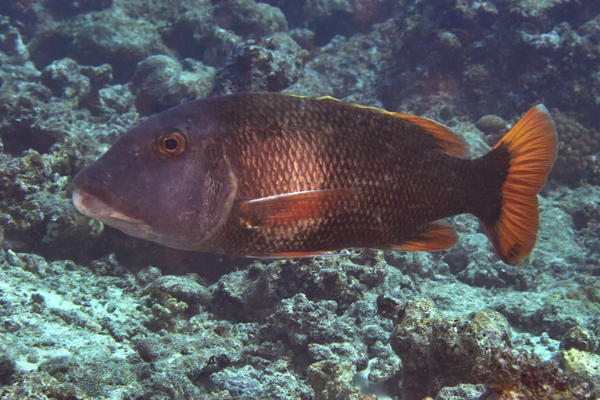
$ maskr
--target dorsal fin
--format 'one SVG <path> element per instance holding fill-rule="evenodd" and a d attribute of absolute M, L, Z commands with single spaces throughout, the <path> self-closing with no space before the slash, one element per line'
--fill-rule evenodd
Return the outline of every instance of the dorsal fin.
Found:
<path fill-rule="evenodd" d="M 465 157 L 468 153 L 468 146 L 462 138 L 443 125 L 430 119 L 407 114 L 396 113 L 374 107 L 364 106 L 352 103 L 347 103 L 329 96 L 318 97 L 317 100 L 321 100 L 338 101 L 355 107 L 367 109 L 394 116 L 402 119 L 420 127 L 435 139 L 441 151 L 446 154 L 456 157 Z"/>
<path fill-rule="evenodd" d="M 458 157 L 465 157 L 468 152 L 468 146 L 462 138 L 443 125 L 429 119 L 412 115 L 397 113 L 390 113 L 390 114 L 408 121 L 420 127 L 436 138 L 441 148 L 442 152 L 451 156 Z"/>

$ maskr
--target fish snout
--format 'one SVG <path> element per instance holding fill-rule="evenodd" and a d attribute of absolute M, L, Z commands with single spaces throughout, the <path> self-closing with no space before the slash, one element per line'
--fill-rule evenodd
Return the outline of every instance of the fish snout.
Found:
<path fill-rule="evenodd" d="M 130 222 L 142 222 L 143 216 L 141 212 L 134 206 L 126 202 L 105 184 L 99 181 L 79 173 L 75 178 L 73 182 L 74 190 L 73 189 L 72 200 L 73 204 L 78 211 L 89 217 L 105 222 L 109 219 L 115 219 Z"/>

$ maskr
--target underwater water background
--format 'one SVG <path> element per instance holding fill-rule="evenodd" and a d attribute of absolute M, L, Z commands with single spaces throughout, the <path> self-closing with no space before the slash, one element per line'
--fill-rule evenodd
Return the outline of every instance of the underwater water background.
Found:
<path fill-rule="evenodd" d="M 596 0 L 223 0 L 0 0 L 0 386 L 0 399 L 316 399 L 588 399 L 594 399 L 600 387 L 600 186 L 600 1 Z M 292 260 L 248 259 L 175 250 L 134 238 L 79 214 L 71 204 L 72 177 L 104 152 L 130 127 L 156 113 L 194 99 L 247 91 L 278 91 L 305 96 L 331 96 L 353 103 L 431 118 L 444 124 L 467 140 L 472 156 L 484 155 L 533 104 L 545 103 L 554 118 L 559 137 L 559 156 L 539 198 L 540 224 L 536 248 L 523 263 L 513 267 L 501 263 L 475 217 L 466 214 L 452 218 L 461 238 L 451 250 L 431 253 L 351 250 L 340 255 Z"/>

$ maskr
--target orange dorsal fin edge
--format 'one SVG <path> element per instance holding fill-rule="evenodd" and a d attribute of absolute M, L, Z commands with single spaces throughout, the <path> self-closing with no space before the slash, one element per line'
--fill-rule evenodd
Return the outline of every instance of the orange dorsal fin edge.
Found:
<path fill-rule="evenodd" d="M 429 134 L 435 138 L 442 152 L 451 156 L 464 158 L 468 152 L 468 146 L 462 138 L 445 126 L 430 119 L 425 118 L 412 115 L 397 113 L 392 113 L 390 114 L 408 121 L 422 128 Z"/>
<path fill-rule="evenodd" d="M 548 175 L 557 157 L 558 145 L 557 133 L 552 119 L 545 105 L 539 105 L 530 109 L 525 115 L 501 140 L 491 151 L 503 148 L 509 151 L 510 165 L 508 175 L 502 187 L 502 208 L 499 216 L 492 225 L 484 224 L 486 232 L 490 238 L 498 255 L 506 264 L 513 265 L 517 264 L 530 254 L 536 242 L 539 223 L 538 202 L 537 195 L 545 183 Z"/>
<path fill-rule="evenodd" d="M 400 118 L 422 128 L 426 133 L 435 138 L 440 150 L 444 153 L 456 157 L 465 157 L 468 153 L 468 146 L 462 138 L 443 125 L 430 119 L 407 114 L 396 113 L 373 107 L 364 106 L 352 103 L 345 103 L 356 107 L 368 109 Z M 317 100 L 337 101 L 344 102 L 329 96 L 318 97 Z"/>

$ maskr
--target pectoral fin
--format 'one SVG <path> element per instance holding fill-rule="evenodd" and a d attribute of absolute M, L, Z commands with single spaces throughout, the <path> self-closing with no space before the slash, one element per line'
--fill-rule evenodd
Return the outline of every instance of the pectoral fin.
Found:
<path fill-rule="evenodd" d="M 249 200 L 239 202 L 237 206 L 243 223 L 248 228 L 270 227 L 296 224 L 307 219 L 328 216 L 335 208 L 345 204 L 351 204 L 356 197 L 358 188 L 343 188 L 341 189 L 328 189 L 288 193 Z"/>

